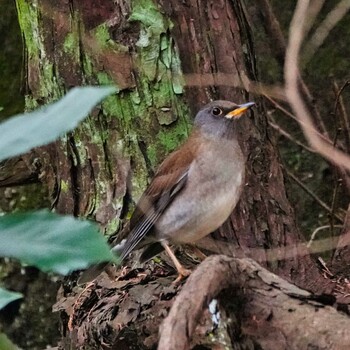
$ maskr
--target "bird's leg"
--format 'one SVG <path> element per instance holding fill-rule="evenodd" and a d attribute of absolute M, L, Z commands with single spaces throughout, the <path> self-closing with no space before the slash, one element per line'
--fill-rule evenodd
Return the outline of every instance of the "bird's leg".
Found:
<path fill-rule="evenodd" d="M 191 270 L 184 268 L 181 263 L 180 263 L 171 249 L 168 244 L 164 241 L 160 242 L 171 259 L 174 264 L 176 269 L 178 273 L 178 277 L 177 278 L 173 283 L 176 284 L 180 282 L 183 278 L 189 276 L 191 272 Z"/>

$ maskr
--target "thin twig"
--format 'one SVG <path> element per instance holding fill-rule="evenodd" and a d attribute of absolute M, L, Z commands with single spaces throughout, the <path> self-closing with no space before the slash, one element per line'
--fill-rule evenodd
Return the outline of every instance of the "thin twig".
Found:
<path fill-rule="evenodd" d="M 320 231 L 331 227 L 331 225 L 326 225 L 319 227 L 314 230 L 307 245 L 308 248 L 310 248 L 318 232 Z M 341 228 L 344 226 L 340 225 L 335 225 L 332 227 L 337 228 Z"/>
<path fill-rule="evenodd" d="M 278 20 L 274 14 L 270 1 L 266 0 L 258 0 L 257 2 L 263 18 L 263 24 L 270 40 L 270 44 L 273 48 L 272 52 L 277 60 L 282 66 L 284 63 L 284 58 L 286 50 L 286 41 Z M 309 107 L 312 108 L 313 117 L 323 134 L 328 137 L 327 130 L 317 107 L 314 103 L 314 99 L 310 91 L 299 72 L 298 71 L 300 85 L 302 92 L 307 99 Z M 305 32 L 307 32 L 311 27 L 318 13 L 322 7 L 324 0 L 317 0 L 318 4 L 312 3 L 309 10 L 308 17 L 308 23 L 310 27 L 305 23 Z"/>
<path fill-rule="evenodd" d="M 280 63 L 283 67 L 284 58 L 286 47 L 286 42 L 282 31 L 279 22 L 274 14 L 271 4 L 270 0 L 257 0 L 257 5 L 262 14 L 262 18 L 264 27 L 267 34 L 270 39 L 270 42 L 274 42 L 274 49 L 273 51 L 276 58 Z"/>
<path fill-rule="evenodd" d="M 334 237 L 334 229 L 335 225 L 334 224 L 335 206 L 337 196 L 339 188 L 341 184 L 342 183 L 338 180 L 335 185 L 334 188 L 332 196 L 331 207 L 330 219 L 331 237 L 335 238 Z"/>
<path fill-rule="evenodd" d="M 344 135 L 346 147 L 346 151 L 350 152 L 350 126 L 349 121 L 343 101 L 342 97 L 342 93 L 346 88 L 346 87 L 350 86 L 350 81 L 348 80 L 344 83 L 340 89 L 339 88 L 337 83 L 334 79 L 333 84 L 336 95 L 336 98 L 333 111 L 335 116 L 337 115 L 338 106 L 340 106 L 341 127 Z"/>
<path fill-rule="evenodd" d="M 332 265 L 334 266 L 338 265 L 340 261 L 349 261 L 347 260 L 349 259 L 343 260 L 343 258 L 345 255 L 345 257 L 349 256 L 350 236 L 350 205 L 349 203 L 344 220 L 343 229 L 336 245 L 334 253 L 332 259 Z M 343 256 L 343 252 L 344 253 L 346 254 Z"/>
<path fill-rule="evenodd" d="M 334 147 L 320 138 L 315 128 L 308 110 L 299 91 L 298 86 L 299 79 L 298 78 L 299 73 L 298 64 L 298 60 L 302 42 L 304 37 L 303 28 L 309 4 L 309 0 L 299 0 L 296 7 L 293 18 L 291 22 L 289 40 L 286 53 L 285 66 L 284 70 L 286 87 L 286 96 L 295 114 L 299 120 L 304 122 L 300 124 L 307 139 L 312 147 L 328 160 L 333 163 L 350 171 L 350 158 L 348 154 Z"/>
<path fill-rule="evenodd" d="M 306 128 L 308 126 L 302 121 L 301 121 L 290 112 L 282 106 L 275 100 L 271 97 L 267 95 L 264 95 L 264 97 L 268 99 L 275 107 L 287 116 L 294 120 L 299 124 L 303 124 Z M 331 143 L 330 139 L 315 130 L 315 131 L 319 137 L 323 139 L 324 141 L 329 143 L 330 145 Z"/>
<path fill-rule="evenodd" d="M 326 17 L 316 30 L 306 45 L 304 50 L 305 54 L 303 61 L 304 65 L 309 62 L 319 48 L 323 43 L 331 31 L 336 25 L 347 13 L 350 9 L 350 0 L 342 0 L 334 7 L 332 11 L 330 11 Z"/>
<path fill-rule="evenodd" d="M 342 96 L 342 92 L 344 91 L 347 86 L 350 86 L 350 82 L 349 80 L 344 83 L 340 89 L 339 88 L 337 82 L 333 79 L 333 84 L 334 92 L 336 96 L 334 105 L 333 110 L 333 116 L 338 116 L 337 111 L 339 108 L 340 122 L 340 127 L 336 131 L 333 141 L 333 146 L 337 146 L 336 145 L 338 141 L 338 137 L 341 131 L 343 132 L 345 145 L 340 145 L 344 147 L 347 152 L 350 152 L 350 130 L 349 119 L 346 110 Z M 340 175 L 347 190 L 350 191 L 350 179 L 348 173 L 341 167 L 337 167 L 337 171 Z"/>
<path fill-rule="evenodd" d="M 302 77 L 299 71 L 299 78 L 301 90 L 303 94 L 307 97 L 308 106 L 312 111 L 312 116 L 317 126 L 325 137 L 329 138 L 328 132 L 322 117 L 317 106 L 314 102 L 314 98 L 311 93 L 308 87 Z M 324 4 L 325 0 L 314 0 L 309 4 L 307 16 L 307 20 L 304 24 L 304 36 L 306 37 L 313 25 L 318 15 Z"/>
<path fill-rule="evenodd" d="M 256 261 L 260 263 L 263 262 L 268 262 L 281 261 L 309 255 L 310 252 L 307 246 L 306 242 L 291 243 L 284 246 L 280 246 L 272 248 L 251 248 L 242 250 L 238 249 L 236 245 L 232 243 L 216 240 L 208 236 L 196 242 L 196 246 L 217 254 L 224 254 L 228 256 L 234 256 L 238 258 L 243 257 L 252 257 Z M 312 246 L 312 252 L 313 254 L 331 251 L 336 248 L 339 249 L 349 246 L 350 238 L 350 231 L 346 231 L 340 238 L 336 245 L 333 238 L 327 238 L 315 240 Z"/>
<path fill-rule="evenodd" d="M 263 96 L 270 101 L 274 106 L 275 107 L 289 117 L 298 122 L 298 119 L 290 112 L 286 109 L 270 96 L 266 95 Z"/>
<path fill-rule="evenodd" d="M 293 174 L 290 171 L 286 170 L 287 173 L 290 178 L 294 181 L 308 194 L 315 200 L 317 204 L 318 204 L 329 213 L 331 214 L 332 213 L 332 209 L 324 202 L 313 192 L 300 180 Z M 341 222 L 343 222 L 343 218 L 342 217 L 335 213 L 334 212 L 334 217 L 338 219 Z"/>
<path fill-rule="evenodd" d="M 277 132 L 285 137 L 292 142 L 301 147 L 307 151 L 313 153 L 315 153 L 315 151 L 296 139 L 286 131 L 278 125 L 271 121 L 268 121 L 269 125 L 277 131 Z"/>
<path fill-rule="evenodd" d="M 322 8 L 324 4 L 325 0 L 313 0 L 315 1 L 311 1 L 308 12 L 307 17 L 308 19 L 304 26 L 305 34 L 306 35 L 308 34 L 314 23 L 317 16 Z"/>
<path fill-rule="evenodd" d="M 340 101 L 342 92 L 344 91 L 346 87 L 350 85 L 350 80 L 347 80 L 342 86 L 339 90 L 338 85 L 335 80 L 333 83 L 334 83 L 335 91 L 337 92 L 336 97 L 335 103 L 334 106 L 334 114 L 336 114 L 337 108 Z"/>
<path fill-rule="evenodd" d="M 244 89 L 249 92 L 258 95 L 268 95 L 273 97 L 279 100 L 286 101 L 284 89 L 276 84 L 272 86 L 271 85 L 267 85 L 250 80 L 247 76 L 243 76 L 242 81 L 241 79 L 237 79 L 237 75 L 230 73 L 225 73 L 220 72 L 216 73 L 189 73 L 184 75 L 185 83 L 186 86 L 198 86 L 202 87 L 214 85 L 225 86 L 230 86 L 238 88 Z"/>
<path fill-rule="evenodd" d="M 314 98 L 312 95 L 308 87 L 304 81 L 299 71 L 299 80 L 302 93 L 307 99 L 308 108 L 310 108 L 312 112 L 311 116 L 310 116 L 314 121 L 316 124 L 317 128 L 319 128 L 321 133 L 325 138 L 329 139 L 329 136 L 328 131 L 322 118 L 317 105 L 316 106 Z"/>

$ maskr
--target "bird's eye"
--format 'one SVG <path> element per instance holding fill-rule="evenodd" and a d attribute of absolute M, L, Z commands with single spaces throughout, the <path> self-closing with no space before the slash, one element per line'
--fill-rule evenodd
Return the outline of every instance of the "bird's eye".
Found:
<path fill-rule="evenodd" d="M 222 114 L 222 110 L 218 107 L 214 107 L 212 110 L 212 114 L 216 116 L 220 115 Z"/>

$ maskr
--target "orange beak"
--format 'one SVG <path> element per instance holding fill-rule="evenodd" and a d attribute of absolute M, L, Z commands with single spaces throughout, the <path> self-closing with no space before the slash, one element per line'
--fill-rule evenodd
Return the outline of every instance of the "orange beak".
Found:
<path fill-rule="evenodd" d="M 240 116 L 248 111 L 251 107 L 255 105 L 255 103 L 253 102 L 247 102 L 249 103 L 242 104 L 240 105 L 232 111 L 226 114 L 225 118 L 234 118 Z"/>

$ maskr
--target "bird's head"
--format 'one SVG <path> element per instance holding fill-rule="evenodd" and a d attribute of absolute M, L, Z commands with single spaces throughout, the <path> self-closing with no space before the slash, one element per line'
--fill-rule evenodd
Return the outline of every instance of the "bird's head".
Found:
<path fill-rule="evenodd" d="M 195 118 L 194 125 L 204 132 L 208 134 L 215 135 L 223 137 L 231 135 L 235 129 L 235 125 L 237 120 L 251 108 L 256 103 L 250 102 L 242 104 L 238 104 L 228 101 L 222 100 L 218 100 L 209 103 L 200 110 L 197 114 Z"/>

